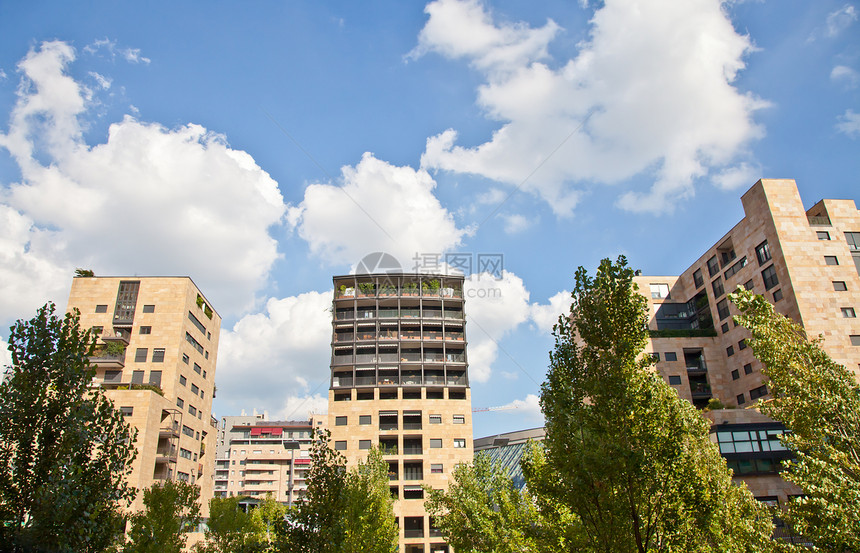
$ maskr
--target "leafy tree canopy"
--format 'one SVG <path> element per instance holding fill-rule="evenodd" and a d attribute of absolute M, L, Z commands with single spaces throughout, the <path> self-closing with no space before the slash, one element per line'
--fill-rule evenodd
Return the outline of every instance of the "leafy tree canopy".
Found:
<path fill-rule="evenodd" d="M 120 509 L 132 501 L 135 491 L 126 481 L 131 462 L 136 455 L 134 431 L 99 389 L 89 388 L 95 371 L 88 363 L 96 338 L 89 330 L 81 330 L 78 311 L 60 317 L 55 314 L 55 304 L 49 303 L 39 309 L 35 317 L 28 321 L 19 320 L 11 329 L 9 342 L 12 361 L 0 388 L 0 541 L 14 551 L 101 551 L 111 546 L 123 530 Z"/>
<path fill-rule="evenodd" d="M 179 553 L 184 549 L 186 542 L 186 532 L 194 530 L 200 522 L 200 505 L 199 500 L 200 490 L 198 486 L 182 481 L 170 480 L 156 483 L 145 490 L 143 498 L 144 510 L 132 515 L 130 528 L 128 533 L 129 545 L 124 549 L 125 553 Z"/>
<path fill-rule="evenodd" d="M 834 361 L 821 349 L 822 338 L 809 340 L 801 326 L 774 311 L 773 306 L 762 297 L 745 290 L 739 290 L 729 296 L 742 312 L 735 320 L 750 330 L 752 337 L 749 343 L 755 355 L 763 364 L 762 372 L 767 377 L 772 399 L 759 402 L 759 410 L 784 424 L 793 431 L 781 438 L 796 458 L 786 463 L 790 470 L 782 473 L 783 477 L 799 486 L 806 495 L 790 503 L 787 517 L 794 530 L 814 542 L 820 548 L 831 551 L 857 551 L 860 540 L 860 390 L 855 375 Z"/>

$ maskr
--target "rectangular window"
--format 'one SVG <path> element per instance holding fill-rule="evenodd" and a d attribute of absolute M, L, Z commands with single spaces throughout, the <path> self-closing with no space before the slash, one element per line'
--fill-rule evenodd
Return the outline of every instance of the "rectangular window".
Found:
<path fill-rule="evenodd" d="M 723 278 L 727 279 L 735 274 L 747 265 L 747 260 L 745 256 L 735 263 L 724 272 Z"/>
<path fill-rule="evenodd" d="M 824 256 L 825 261 L 826 265 L 829 265 L 834 266 L 839 265 L 838 258 L 835 256 Z"/>
<path fill-rule="evenodd" d="M 184 407 L 184 400 L 181 398 L 177 397 L 176 403 L 177 407 L 182 408 Z"/>
<path fill-rule="evenodd" d="M 729 331 L 729 327 L 728 323 L 723 323 L 721 326 L 721 332 L 724 334 L 728 332 Z"/>
<path fill-rule="evenodd" d="M 738 369 L 735 369 L 731 371 L 732 380 L 737 380 L 740 378 L 740 374 Z"/>
<path fill-rule="evenodd" d="M 347 425 L 348 417 L 346 416 L 336 416 L 335 421 L 335 425 L 338 426 L 345 426 Z"/>
<path fill-rule="evenodd" d="M 442 439 L 431 439 L 429 440 L 430 444 L 430 448 L 442 448 Z"/>
<path fill-rule="evenodd" d="M 152 363 L 160 362 L 164 362 L 165 352 L 165 348 L 156 348 L 153 350 Z"/>
<path fill-rule="evenodd" d="M 860 346 L 860 335 L 850 335 L 850 341 L 852 346 Z"/>
<path fill-rule="evenodd" d="M 845 318 L 856 318 L 856 314 L 854 308 L 850 307 L 843 307 L 841 308 L 842 316 Z"/>
<path fill-rule="evenodd" d="M 148 353 L 148 349 L 146 348 L 138 348 L 136 349 L 135 358 L 135 362 L 146 362 Z"/>
<path fill-rule="evenodd" d="M 834 291 L 847 291 L 847 287 L 845 282 L 843 281 L 834 281 L 832 282 Z"/>
<path fill-rule="evenodd" d="M 755 400 L 768 394 L 767 386 L 763 385 L 753 389 L 749 391 L 749 395 L 751 400 Z"/>
<path fill-rule="evenodd" d="M 96 305 L 95 309 L 95 313 L 107 313 L 107 307 L 109 307 L 105 304 L 99 304 L 101 305 Z"/>
<path fill-rule="evenodd" d="M 709 259 L 707 263 L 709 274 L 711 277 L 718 273 L 720 269 L 718 260 L 716 256 L 714 256 Z"/>
<path fill-rule="evenodd" d="M 430 467 L 430 472 L 434 474 L 439 474 L 443 473 L 443 464 L 431 464 Z"/>
<path fill-rule="evenodd" d="M 774 265 L 771 265 L 762 271 L 763 282 L 764 281 L 765 290 L 769 290 L 779 284 L 779 282 Z"/>
<path fill-rule="evenodd" d="M 188 318 L 197 329 L 205 336 L 207 332 L 205 326 L 193 315 L 190 310 L 188 313 Z"/>
<path fill-rule="evenodd" d="M 182 428 L 182 433 L 189 437 L 194 438 L 194 431 L 190 427 L 183 425 Z"/>
<path fill-rule="evenodd" d="M 664 355 L 665 361 L 675 361 L 677 360 L 677 356 L 676 352 L 665 352 Z"/>
<path fill-rule="evenodd" d="M 147 335 L 151 334 L 151 326 L 142 326 L 140 327 L 139 328 L 139 334 L 143 335 Z"/>
<path fill-rule="evenodd" d="M 739 351 L 741 351 L 747 348 L 747 346 L 746 339 L 742 339 L 742 340 L 738 342 L 738 347 Z"/>
<path fill-rule="evenodd" d="M 718 313 L 720 320 L 727 318 L 730 314 L 727 300 L 723 298 L 717 305 Z"/>
<path fill-rule="evenodd" d="M 727 358 L 728 357 L 730 357 L 734 355 L 735 351 L 733 346 L 728 346 L 726 349 Z"/>
<path fill-rule="evenodd" d="M 754 286 L 753 281 L 752 279 L 751 279 L 744 283 L 744 288 L 747 290 L 752 290 Z"/>
<path fill-rule="evenodd" d="M 655 352 L 653 352 L 648 354 L 651 358 L 654 363 L 655 361 L 655 363 L 660 361 L 660 354 Z"/>
<path fill-rule="evenodd" d="M 704 280 L 703 278 L 701 269 L 697 269 L 693 274 L 694 282 L 696 288 L 700 288 L 704 284 Z"/>
<path fill-rule="evenodd" d="M 466 440 L 464 439 L 454 439 L 454 448 L 465 448 L 466 446 Z"/>
<path fill-rule="evenodd" d="M 677 385 L 681 385 L 681 377 L 676 375 L 671 375 L 673 376 L 669 376 L 669 384 L 674 386 Z"/>
<path fill-rule="evenodd" d="M 440 415 L 435 415 L 431 414 L 430 416 L 429 414 L 429 424 L 441 424 L 442 422 L 442 416 Z"/>
<path fill-rule="evenodd" d="M 192 456 L 192 452 L 191 451 L 184 448 L 180 448 L 180 457 L 191 460 Z"/>
<path fill-rule="evenodd" d="M 199 387 L 197 385 L 193 384 L 191 386 L 191 390 L 193 394 L 197 395 L 199 391 Z"/>
<path fill-rule="evenodd" d="M 764 264 L 771 259 L 771 255 L 769 250 L 769 246 L 767 240 L 755 247 L 756 255 L 757 259 L 760 266 Z"/>
<path fill-rule="evenodd" d="M 753 370 L 752 371 L 752 366 L 749 362 L 748 364 L 745 364 L 743 368 L 744 369 L 744 373 L 747 375 L 751 374 Z"/>
<path fill-rule="evenodd" d="M 204 349 L 202 345 L 198 342 L 194 338 L 190 333 L 186 331 L 186 341 L 194 347 L 201 355 L 204 354 Z"/>
<path fill-rule="evenodd" d="M 193 416 L 196 416 L 197 412 L 197 410 L 194 406 L 189 404 L 188 408 L 188 412 Z"/>
<path fill-rule="evenodd" d="M 186 386 L 187 384 L 187 379 L 184 375 L 180 375 L 179 380 L 179 381 L 181 385 Z"/>
<path fill-rule="evenodd" d="M 650 288 L 652 299 L 665 299 L 669 297 L 669 288 L 668 284 L 662 283 L 651 283 Z"/>
<path fill-rule="evenodd" d="M 371 415 L 360 415 L 359 418 L 359 424 L 362 425 L 368 425 L 372 424 L 371 419 Z"/>
<path fill-rule="evenodd" d="M 362 450 L 369 450 L 371 447 L 371 440 L 359 440 L 359 449 Z"/>
<path fill-rule="evenodd" d="M 149 384 L 156 386 L 161 386 L 162 371 L 158 370 L 150 371 L 149 378 Z"/>
<path fill-rule="evenodd" d="M 145 313 L 154 313 L 155 311 L 155 305 L 151 304 L 145 304 L 144 306 L 143 304 L 142 312 Z"/>
<path fill-rule="evenodd" d="M 120 408 L 120 412 L 123 417 L 128 417 L 133 415 L 133 406 L 123 406 L 121 407 Z"/>
<path fill-rule="evenodd" d="M 845 237 L 851 251 L 860 251 L 860 232 L 845 232 Z"/>
<path fill-rule="evenodd" d="M 715 298 L 718 298 L 724 294 L 724 288 L 722 283 L 722 279 L 718 277 L 717 279 L 712 282 L 712 286 Z"/>
<path fill-rule="evenodd" d="M 453 424 L 465 424 L 465 416 L 463 415 L 455 415 L 457 414 L 453 415 Z"/>
<path fill-rule="evenodd" d="M 202 370 L 201 366 L 196 363 L 194 363 L 193 367 L 195 372 L 200 375 Z"/>
<path fill-rule="evenodd" d="M 773 297 L 775 303 L 783 299 L 783 294 L 780 288 L 773 293 Z"/>
<path fill-rule="evenodd" d="M 740 405 L 744 404 L 746 402 L 745 397 L 744 393 L 737 395 L 736 400 L 737 400 L 737 404 Z"/>
<path fill-rule="evenodd" d="M 826 231 L 817 231 L 816 233 L 818 240 L 830 241 L 830 236 L 828 232 Z"/>
<path fill-rule="evenodd" d="M 144 382 L 144 371 L 133 371 L 132 376 L 132 383 L 137 384 L 143 384 Z"/>

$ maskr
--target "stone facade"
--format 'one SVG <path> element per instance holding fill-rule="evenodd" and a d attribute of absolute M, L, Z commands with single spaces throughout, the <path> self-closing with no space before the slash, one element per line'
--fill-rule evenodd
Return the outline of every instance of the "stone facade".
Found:
<path fill-rule="evenodd" d="M 102 387 L 138 433 L 136 445 L 139 453 L 132 465 L 130 483 L 141 490 L 156 482 L 167 479 L 180 479 L 200 485 L 204 518 L 208 515 L 208 498 L 212 497 L 214 458 L 217 424 L 211 413 L 221 319 L 189 277 L 77 277 L 73 280 L 68 305 L 68 310 L 79 309 L 82 327 L 95 327 L 101 337 L 91 361 L 97 368 L 94 385 Z M 130 508 L 136 510 L 142 508 L 142 492 Z"/>
<path fill-rule="evenodd" d="M 390 484 L 400 528 L 400 549 L 406 553 L 435 553 L 448 551 L 440 532 L 434 528 L 424 508 L 423 484 L 438 489 L 447 489 L 452 470 L 457 464 L 472 462 L 473 450 L 470 390 L 468 384 L 463 289 L 463 278 L 438 275 L 375 274 L 334 277 L 332 356 L 328 422 L 333 446 L 344 454 L 350 466 L 364 458 L 371 446 L 382 447 L 390 467 Z"/>

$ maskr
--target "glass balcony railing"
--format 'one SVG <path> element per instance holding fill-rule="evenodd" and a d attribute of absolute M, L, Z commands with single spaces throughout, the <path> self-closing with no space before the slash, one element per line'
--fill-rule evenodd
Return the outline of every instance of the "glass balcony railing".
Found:
<path fill-rule="evenodd" d="M 398 312 L 397 308 L 393 309 L 380 308 L 378 311 L 378 318 L 398 318 Z"/>
<path fill-rule="evenodd" d="M 352 376 L 346 377 L 335 376 L 333 379 L 333 387 L 351 387 L 353 384 L 353 380 Z"/>
<path fill-rule="evenodd" d="M 461 311 L 450 311 L 446 310 L 444 318 L 447 319 L 458 320 L 462 320 L 463 318 L 463 312 Z"/>
<path fill-rule="evenodd" d="M 423 311 L 424 318 L 442 318 L 442 309 L 431 309 L 425 308 Z"/>
<path fill-rule="evenodd" d="M 355 382 L 357 386 L 368 385 L 374 385 L 376 381 L 375 376 L 355 376 Z"/>
<path fill-rule="evenodd" d="M 351 333 L 335 333 L 335 342 L 339 343 L 344 342 L 353 342 L 355 334 Z"/>
<path fill-rule="evenodd" d="M 453 376 L 449 375 L 446 380 L 448 386 L 465 386 L 467 382 L 465 376 Z"/>

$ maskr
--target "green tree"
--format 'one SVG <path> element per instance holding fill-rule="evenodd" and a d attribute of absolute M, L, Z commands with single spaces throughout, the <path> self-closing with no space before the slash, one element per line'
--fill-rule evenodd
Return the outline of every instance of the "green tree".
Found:
<path fill-rule="evenodd" d="M 781 475 L 802 489 L 805 496 L 794 500 L 788 506 L 787 519 L 793 529 L 814 542 L 819 548 L 839 552 L 860 550 L 860 419 L 860 390 L 855 375 L 831 359 L 821 348 L 822 339 L 809 340 L 801 326 L 774 311 L 773 306 L 762 297 L 745 290 L 739 290 L 729 296 L 742 312 L 736 321 L 750 330 L 752 337 L 749 343 L 755 355 L 763 364 L 762 372 L 767 378 L 772 399 L 758 402 L 759 410 L 793 430 L 781 439 L 794 454 L 795 458 L 785 463 L 789 469 Z"/>
<path fill-rule="evenodd" d="M 258 533 L 258 541 L 263 547 L 266 552 L 272 550 L 275 531 L 278 525 L 285 520 L 288 510 L 287 506 L 277 501 L 268 493 L 263 501 L 251 512 L 254 520 L 254 528 L 256 528 Z"/>
<path fill-rule="evenodd" d="M 48 303 L 29 321 L 19 320 L 11 329 L 8 346 L 12 359 L 0 388 L 0 541 L 13 551 L 101 551 L 111 546 L 122 532 L 123 522 L 119 509 L 130 504 L 135 490 L 125 482 L 136 453 L 134 445 L 136 435 L 113 404 L 99 389 L 90 387 L 95 372 L 88 362 L 96 339 L 90 330 L 81 330 L 77 310 L 62 317 L 56 316 L 54 304 Z"/>
<path fill-rule="evenodd" d="M 211 499 L 209 503 L 210 515 L 207 524 L 208 528 L 205 534 L 205 541 L 197 544 L 194 549 L 199 553 L 251 553 L 263 550 L 260 538 L 263 532 L 258 520 L 254 519 L 253 512 L 248 512 L 240 505 L 241 497 L 216 498 Z"/>
<path fill-rule="evenodd" d="M 397 529 L 394 519 L 392 501 L 388 488 L 387 465 L 378 452 L 371 451 L 367 460 L 348 473 L 344 457 L 328 445 L 330 435 L 327 431 L 316 435 L 311 452 L 311 460 L 306 497 L 287 513 L 286 519 L 277 523 L 275 549 L 295 553 L 394 553 L 397 549 Z"/>
<path fill-rule="evenodd" d="M 452 473 L 453 480 L 446 491 L 426 487 L 428 497 L 425 506 L 450 545 L 458 552 L 489 553 L 527 553 L 558 550 L 552 547 L 542 548 L 538 541 L 539 529 L 549 526 L 541 523 L 536 505 L 528 492 L 517 489 L 510 477 L 491 461 L 486 455 L 477 454 L 472 465 L 460 464 L 455 467 Z"/>
<path fill-rule="evenodd" d="M 194 530 L 200 521 L 199 487 L 185 482 L 172 480 L 156 483 L 144 490 L 143 502 L 145 509 L 132 515 L 128 535 L 129 543 L 124 553 L 180 553 L 186 545 L 186 532 Z"/>
<path fill-rule="evenodd" d="M 647 302 L 633 283 L 633 273 L 622 256 L 616 264 L 603 259 L 594 279 L 581 267 L 576 273 L 570 317 L 561 317 L 554 330 L 555 347 L 550 356 L 550 368 L 541 393 L 541 406 L 547 422 L 543 454 L 527 458 L 524 467 L 528 486 L 543 510 L 559 505 L 571 513 L 567 534 L 580 550 L 620 553 L 662 551 L 766 551 L 772 547 L 770 517 L 743 486 L 733 486 L 726 464 L 708 438 L 709 425 L 690 403 L 683 400 L 650 368 L 651 358 L 643 353 L 647 338 Z"/>

